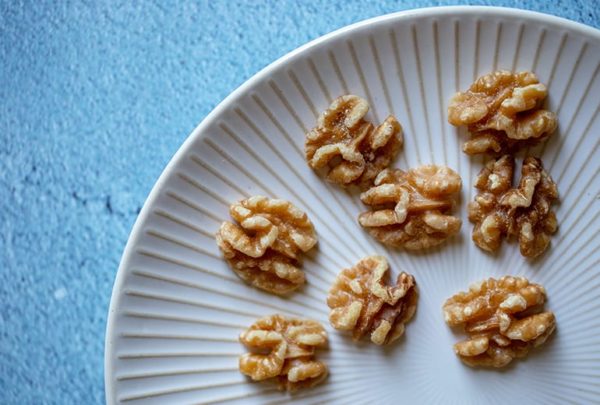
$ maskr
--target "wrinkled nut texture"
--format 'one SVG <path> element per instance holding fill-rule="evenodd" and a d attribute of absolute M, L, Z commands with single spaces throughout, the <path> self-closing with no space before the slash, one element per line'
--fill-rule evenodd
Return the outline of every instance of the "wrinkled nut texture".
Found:
<path fill-rule="evenodd" d="M 374 238 L 387 245 L 414 250 L 423 249 L 438 245 L 459 231 L 462 220 L 449 214 L 452 209 L 461 186 L 460 176 L 450 168 L 444 166 L 424 165 L 405 172 L 398 169 L 386 169 L 377 176 L 373 187 L 360 195 L 362 202 L 372 207 L 372 211 L 361 213 L 358 218 L 359 222 Z"/>
<path fill-rule="evenodd" d="M 494 252 L 499 248 L 505 236 L 518 238 L 521 254 L 527 257 L 537 257 L 549 247 L 551 235 L 555 233 L 558 227 L 555 213 L 550 209 L 552 204 L 558 197 L 556 184 L 543 168 L 541 160 L 531 157 L 524 158 L 521 178 L 517 188 L 512 188 L 514 160 L 511 156 L 506 155 L 496 160 L 489 161 L 476 178 L 475 186 L 479 191 L 468 207 L 469 220 L 474 224 L 472 237 L 476 245 L 485 251 Z"/>
<path fill-rule="evenodd" d="M 386 258 L 379 256 L 371 256 L 363 259 L 354 266 L 343 270 L 337 277 L 329 292 L 327 303 L 331 309 L 329 317 L 331 325 L 338 330 L 352 331 L 354 340 L 358 340 L 367 335 L 373 343 L 380 345 L 387 344 L 396 340 L 403 335 L 406 323 L 412 318 L 415 312 L 417 303 L 417 295 L 416 284 L 413 276 L 403 272 L 398 277 L 395 285 L 388 286 L 385 284 L 389 267 Z"/>
<path fill-rule="evenodd" d="M 277 294 L 285 294 L 304 284 L 304 272 L 300 269 L 299 254 L 311 249 L 317 241 L 313 226 L 306 214 L 287 201 L 259 196 L 254 196 L 234 204 L 230 208 L 230 214 L 237 223 L 223 222 L 216 236 L 217 243 L 234 272 L 246 282 L 258 288 Z"/>
<path fill-rule="evenodd" d="M 281 389 L 293 391 L 299 388 L 307 388 L 316 385 L 324 380 L 328 373 L 326 365 L 319 361 L 315 360 L 315 349 L 327 345 L 327 334 L 322 325 L 315 321 L 305 319 L 287 318 L 279 314 L 275 314 L 258 320 L 240 335 L 240 342 L 255 352 L 243 354 L 239 360 L 239 368 L 241 372 L 255 381 L 277 378 Z"/>
<path fill-rule="evenodd" d="M 472 285 L 467 292 L 458 293 L 446 301 L 443 307 L 446 322 L 452 326 L 462 326 L 469 336 L 467 340 L 455 344 L 454 350 L 463 362 L 472 367 L 504 367 L 514 359 L 526 356 L 530 350 L 543 344 L 556 328 L 553 312 L 540 312 L 547 297 L 544 288 L 540 285 L 531 283 L 523 277 L 505 276 L 497 280 L 492 278 Z"/>
<path fill-rule="evenodd" d="M 553 133 L 557 126 L 557 118 L 555 113 L 542 109 L 542 104 L 547 95 L 546 86 L 538 81 L 536 75 L 530 72 L 520 72 L 516 73 L 501 70 L 483 76 L 477 79 L 466 92 L 460 92 L 455 94 L 450 101 L 448 109 L 448 121 L 453 125 L 458 126 L 467 125 L 472 138 L 463 145 L 463 151 L 470 155 L 482 153 L 505 153 L 521 146 L 538 142 Z"/>
<path fill-rule="evenodd" d="M 319 118 L 317 126 L 307 133 L 305 144 L 305 153 L 309 166 L 314 169 L 318 169 L 328 166 L 329 170 L 327 176 L 329 181 L 342 185 L 357 185 L 362 188 L 368 187 L 379 172 L 388 166 L 397 154 L 403 143 L 402 128 L 398 121 L 392 116 L 388 116 L 382 124 L 376 127 L 363 119 L 369 109 L 369 105 L 366 100 L 354 95 L 347 95 L 337 98 Z"/>

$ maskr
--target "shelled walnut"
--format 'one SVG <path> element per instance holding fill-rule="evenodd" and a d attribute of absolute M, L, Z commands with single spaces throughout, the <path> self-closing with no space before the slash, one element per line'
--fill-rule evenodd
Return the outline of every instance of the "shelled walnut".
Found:
<path fill-rule="evenodd" d="M 546 298 L 546 290 L 540 285 L 531 283 L 523 277 L 504 276 L 497 280 L 493 278 L 471 285 L 468 292 L 460 292 L 446 301 L 443 307 L 446 322 L 451 326 L 462 326 L 469 336 L 467 340 L 455 344 L 454 349 L 456 353 L 465 364 L 474 367 L 504 367 L 514 359 L 526 356 L 532 348 L 542 345 L 555 329 L 555 315 L 551 312 L 541 312 Z"/>
<path fill-rule="evenodd" d="M 305 319 L 287 318 L 279 314 L 275 314 L 258 320 L 240 335 L 240 342 L 255 352 L 241 355 L 239 362 L 239 370 L 256 382 L 273 378 L 278 378 L 280 389 L 292 391 L 317 385 L 327 377 L 328 371 L 325 364 L 315 359 L 315 349 L 327 345 L 327 334 L 322 325 L 315 321 Z"/>
<path fill-rule="evenodd" d="M 389 286 L 385 284 L 389 267 L 386 259 L 381 256 L 371 256 L 363 259 L 354 266 L 343 270 L 337 277 L 329 292 L 327 303 L 331 309 L 329 318 L 333 327 L 340 330 L 352 331 L 354 339 L 358 340 L 367 334 L 373 343 L 380 345 L 391 343 L 403 335 L 406 323 L 413 317 L 416 309 L 418 295 L 415 280 L 413 276 L 403 272 L 398 277 L 395 285 Z"/>
<path fill-rule="evenodd" d="M 505 153 L 526 145 L 541 141 L 553 133 L 557 126 L 556 114 L 541 108 L 547 93 L 546 86 L 538 81 L 536 75 L 530 72 L 520 72 L 516 73 L 501 70 L 479 77 L 466 92 L 458 92 L 451 98 L 448 110 L 448 122 L 456 126 L 467 125 L 472 138 L 463 144 L 463 151 L 470 155 L 485 153 Z"/>
<path fill-rule="evenodd" d="M 299 255 L 311 249 L 317 241 L 313 226 L 306 214 L 289 202 L 278 199 L 272 199 L 262 196 L 254 196 L 234 204 L 230 208 L 230 214 L 240 225 L 224 221 L 216 235 L 217 243 L 229 265 L 239 277 L 251 285 L 275 294 L 285 294 L 301 286 L 305 280 L 304 273 L 300 268 Z"/>
<path fill-rule="evenodd" d="M 517 237 L 521 253 L 525 257 L 537 257 L 546 250 L 550 242 L 550 236 L 556 232 L 558 226 L 555 213 L 550 209 L 551 205 L 559 196 L 556 185 L 544 169 L 540 159 L 529 157 L 524 159 L 521 178 L 518 188 L 511 188 L 514 168 L 514 159 L 508 154 L 498 159 L 488 162 L 478 175 L 475 184 L 479 192 L 468 206 L 469 219 L 474 225 L 472 237 L 476 245 L 482 249 L 491 252 L 498 250 L 504 237 Z"/>
<path fill-rule="evenodd" d="M 387 245 L 413 250 L 429 248 L 440 244 L 460 230 L 461 220 L 449 214 L 452 209 L 461 186 L 460 176 L 450 168 L 444 166 L 424 165 L 405 172 L 398 169 L 386 169 L 377 176 L 372 188 L 362 193 L 360 197 L 363 203 L 372 207 L 372 211 L 360 214 L 358 219 L 361 226 L 365 227 L 374 238 Z"/>
<path fill-rule="evenodd" d="M 354 95 L 346 95 L 337 98 L 319 117 L 317 126 L 307 133 L 305 144 L 305 153 L 309 166 L 314 169 L 320 169 L 329 166 L 327 178 L 331 182 L 346 186 L 351 185 L 357 185 L 362 188 L 368 187 L 379 172 L 388 166 L 395 157 L 403 144 L 402 128 L 398 121 L 391 115 L 386 118 L 382 124 L 377 127 L 363 119 L 369 110 L 369 105 L 366 100 Z"/>

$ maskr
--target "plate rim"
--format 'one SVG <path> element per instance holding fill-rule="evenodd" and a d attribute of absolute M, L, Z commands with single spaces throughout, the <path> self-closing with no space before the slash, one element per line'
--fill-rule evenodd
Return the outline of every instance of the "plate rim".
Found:
<path fill-rule="evenodd" d="M 523 18 L 561 27 L 584 36 L 593 38 L 600 43 L 600 30 L 585 24 L 554 15 L 523 9 L 493 6 L 476 6 L 463 5 L 459 6 L 449 6 L 429 7 L 405 10 L 386 14 L 370 18 L 344 26 L 314 39 L 281 56 L 250 77 L 214 107 L 189 134 L 164 168 L 148 194 L 130 232 L 119 263 L 112 289 L 106 324 L 104 348 L 104 367 L 105 401 L 110 404 L 116 403 L 115 372 L 113 361 L 114 357 L 114 345 L 112 339 L 114 332 L 117 314 L 126 274 L 126 269 L 135 246 L 142 233 L 142 228 L 151 212 L 150 208 L 159 196 L 167 180 L 171 176 L 174 167 L 182 158 L 194 142 L 198 140 L 221 114 L 250 88 L 279 67 L 292 61 L 308 50 L 353 31 L 364 29 L 373 24 L 382 24 L 391 20 L 401 20 L 419 17 L 433 17 L 500 16 L 508 18 Z"/>

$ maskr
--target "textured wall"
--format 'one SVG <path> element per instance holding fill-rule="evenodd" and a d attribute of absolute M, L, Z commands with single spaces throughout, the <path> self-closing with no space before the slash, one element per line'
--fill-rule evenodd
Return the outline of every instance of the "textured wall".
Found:
<path fill-rule="evenodd" d="M 453 2 L 413 1 L 269 1 L 235 2 L 220 1 L 173 4 L 166 1 L 124 2 L 18 1 L 0 1 L 0 278 L 1 315 L 0 320 L 0 403 L 103 403 L 103 348 L 106 316 L 113 280 L 128 233 L 152 185 L 185 137 L 220 100 L 265 65 L 305 42 L 347 24 L 381 14 L 420 6 L 457 4 Z M 523 7 L 553 14 L 600 27 L 600 14 L 594 0 L 539 2 L 525 0 L 475 3 Z"/>

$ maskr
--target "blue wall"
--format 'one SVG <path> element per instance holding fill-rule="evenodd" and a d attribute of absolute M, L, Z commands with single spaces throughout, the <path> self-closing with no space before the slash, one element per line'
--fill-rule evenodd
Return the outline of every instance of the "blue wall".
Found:
<path fill-rule="evenodd" d="M 8 1 L 0 1 L 0 278 L 1 317 L 0 322 L 0 403 L 103 403 L 103 350 L 106 316 L 113 280 L 128 233 L 153 183 L 186 136 L 218 102 L 262 67 L 307 41 L 345 25 L 377 15 L 421 6 L 453 4 L 457 2 L 340 0 L 327 2 L 306 1 L 200 2 L 175 4 L 169 1 L 124 2 L 88 1 Z M 527 7 L 600 27 L 600 14 L 593 1 L 556 1 L 546 4 L 526 0 L 472 3 Z"/>

